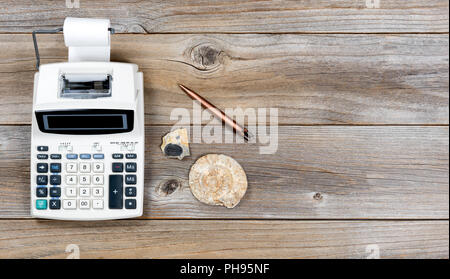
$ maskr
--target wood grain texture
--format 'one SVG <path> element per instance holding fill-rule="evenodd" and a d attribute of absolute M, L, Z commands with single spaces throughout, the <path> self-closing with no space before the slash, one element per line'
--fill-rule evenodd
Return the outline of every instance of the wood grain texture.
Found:
<path fill-rule="evenodd" d="M 370 247 L 378 245 L 381 258 L 449 258 L 449 221 L 312 221 L 225 221 L 175 220 L 86 222 L 60 222 L 28 220 L 29 221 L 3 220 L 0 224 L 0 258 L 65 258 L 70 254 L 65 252 L 66 246 L 70 244 L 78 244 L 80 251 L 80 258 L 367 258 L 371 253 Z"/>
<path fill-rule="evenodd" d="M 0 258 L 65 258 L 67 244 L 78 244 L 81 250 L 81 258 L 367 258 L 372 244 L 379 246 L 381 258 L 449 258 L 449 68 L 449 2 L 445 0 L 418 1 L 388 0 L 289 1 L 279 0 L 226 1 L 214 0 L 165 1 L 81 0 L 79 8 L 67 8 L 64 1 L 0 0 L 0 149 Z M 146 143 L 144 215 L 141 219 L 100 222 L 69 222 L 34 220 L 29 217 L 29 163 L 31 106 L 35 59 L 30 31 L 60 27 L 67 16 L 109 18 L 118 33 L 141 33 L 114 35 L 112 41 L 112 60 L 138 64 L 145 77 Z M 182 161 L 163 158 L 159 146 L 161 138 L 175 121 L 169 118 L 173 108 L 192 109 L 192 103 L 176 86 L 182 82 L 222 108 L 279 108 L 278 152 L 270 156 L 257 153 L 262 144 L 191 144 L 192 156 Z M 234 157 L 247 172 L 249 188 L 241 203 L 233 209 L 203 205 L 193 197 L 187 184 L 188 171 L 195 159 L 206 153 L 221 153 Z M 43 63 L 66 61 L 67 52 L 61 35 L 44 35 L 38 37 Z M 173 180 L 180 182 L 180 189 L 166 184 Z M 369 8 L 366 2 L 380 2 L 380 7 Z"/>
<path fill-rule="evenodd" d="M 119 32 L 144 33 L 203 33 L 207 32 L 262 33 L 306 32 L 327 33 L 349 32 L 353 33 L 396 32 L 448 32 L 449 16 L 448 11 L 449 5 L 447 0 L 420 1 L 416 0 L 345 0 L 331 1 L 319 0 L 285 1 L 270 0 L 266 1 L 223 1 L 219 0 L 207 1 L 196 0 L 190 1 L 131 1 L 120 0 L 108 1 L 104 0 L 86 1 L 81 0 L 78 8 L 66 8 L 66 1 L 42 1 L 20 0 L 13 1 L 0 0 L 0 32 L 30 32 L 37 28 L 53 28 L 61 26 L 66 16 L 111 18 L 112 25 Z M 379 7 L 367 3 L 379 3 Z"/>
<path fill-rule="evenodd" d="M 195 90 L 221 108 L 254 108 L 269 107 L 279 108 L 279 124 L 418 124 L 449 124 L 449 101 L 448 34 L 421 35 L 290 35 L 226 34 L 186 35 L 117 35 L 112 38 L 112 61 L 137 63 L 144 74 L 146 123 L 162 125 L 176 123 L 169 117 L 174 108 L 192 109 L 192 103 L 177 86 L 181 82 Z M 30 124 L 35 57 L 30 35 L 4 35 L 0 36 L 0 124 Z M 42 35 L 39 40 L 43 63 L 66 61 L 66 49 L 61 35 Z"/>
<path fill-rule="evenodd" d="M 279 127 L 278 151 L 272 155 L 259 155 L 259 144 L 191 144 L 191 157 L 181 160 L 164 158 L 159 148 L 162 137 L 171 127 L 159 126 L 146 128 L 145 189 L 144 218 L 205 218 L 324 219 L 425 219 L 440 219 L 449 217 L 449 132 L 447 127 L 355 127 L 335 126 Z M 194 198 L 187 184 L 189 169 L 197 157 L 208 153 L 220 153 L 231 156 L 239 162 L 247 173 L 249 184 L 247 192 L 240 204 L 233 209 L 204 205 Z M 0 128 L 0 169 L 2 176 L 0 183 L 0 218 L 29 218 L 29 127 L 4 127 Z M 181 182 L 182 187 L 168 194 L 158 187 L 173 178 Z"/>

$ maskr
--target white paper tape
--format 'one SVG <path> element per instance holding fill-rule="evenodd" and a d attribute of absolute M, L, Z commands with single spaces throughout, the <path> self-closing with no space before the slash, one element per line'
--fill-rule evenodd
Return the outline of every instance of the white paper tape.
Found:
<path fill-rule="evenodd" d="M 73 82 L 79 82 L 98 81 L 103 81 L 107 79 L 108 75 L 106 74 L 64 74 L 64 76 L 68 81 Z"/>
<path fill-rule="evenodd" d="M 110 32 L 108 29 L 110 26 L 110 21 L 106 19 L 76 18 L 69 17 L 65 19 L 63 28 L 65 44 L 69 49 L 69 62 L 90 61 L 110 61 Z"/>

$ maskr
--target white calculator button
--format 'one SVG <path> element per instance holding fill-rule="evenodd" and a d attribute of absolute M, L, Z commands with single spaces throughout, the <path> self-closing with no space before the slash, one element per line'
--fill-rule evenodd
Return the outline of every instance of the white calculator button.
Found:
<path fill-rule="evenodd" d="M 76 197 L 77 193 L 76 188 L 71 187 L 67 187 L 66 190 L 66 196 L 69 197 Z"/>
<path fill-rule="evenodd" d="M 93 188 L 93 196 L 99 197 L 103 197 L 103 188 L 99 187 L 95 188 Z"/>
<path fill-rule="evenodd" d="M 96 209 L 103 209 L 103 200 L 93 200 L 93 208 Z"/>
<path fill-rule="evenodd" d="M 80 175 L 79 178 L 79 184 L 84 185 L 89 185 L 90 183 L 90 175 Z"/>
<path fill-rule="evenodd" d="M 93 164 L 93 172 L 99 173 L 103 173 L 104 171 L 104 164 L 99 162 L 97 162 Z"/>
<path fill-rule="evenodd" d="M 76 209 L 76 200 L 63 200 L 63 208 L 66 209 Z"/>
<path fill-rule="evenodd" d="M 66 178 L 66 184 L 71 185 L 75 185 L 77 182 L 77 176 L 73 175 L 67 175 Z"/>
<path fill-rule="evenodd" d="M 85 173 L 89 173 L 91 170 L 91 164 L 89 163 L 80 163 L 80 172 Z"/>
<path fill-rule="evenodd" d="M 79 195 L 82 197 L 89 197 L 90 195 L 90 188 L 82 187 L 83 188 L 79 188 Z"/>
<path fill-rule="evenodd" d="M 79 208 L 82 209 L 89 209 L 90 207 L 90 200 L 80 200 L 79 203 Z"/>
<path fill-rule="evenodd" d="M 103 185 L 104 183 L 104 176 L 102 175 L 94 175 L 93 178 L 93 184 L 98 185 Z"/>
<path fill-rule="evenodd" d="M 77 163 L 67 163 L 66 166 L 66 172 L 71 173 L 76 173 L 77 171 Z"/>

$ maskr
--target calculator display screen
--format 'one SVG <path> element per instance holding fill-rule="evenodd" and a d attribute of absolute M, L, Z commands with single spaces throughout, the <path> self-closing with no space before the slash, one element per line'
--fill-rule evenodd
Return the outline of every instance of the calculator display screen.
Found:
<path fill-rule="evenodd" d="M 126 114 L 108 115 L 91 115 L 87 114 L 85 115 L 44 115 L 44 125 L 46 129 L 109 129 L 127 129 Z"/>
<path fill-rule="evenodd" d="M 76 110 L 54 111 L 37 111 L 36 116 L 40 130 L 47 133 L 72 134 L 103 134 L 129 132 L 133 129 L 133 111 L 127 110 L 110 110 L 89 109 L 85 110 Z"/>

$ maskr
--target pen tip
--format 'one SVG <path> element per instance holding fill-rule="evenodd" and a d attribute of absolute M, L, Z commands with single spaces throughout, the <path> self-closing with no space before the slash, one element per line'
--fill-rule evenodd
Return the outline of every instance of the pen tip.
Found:
<path fill-rule="evenodd" d="M 247 142 L 254 137 L 253 136 L 245 127 L 244 133 L 244 137 L 243 135 L 245 142 Z"/>

